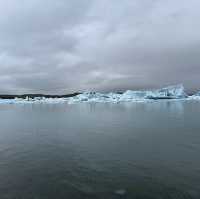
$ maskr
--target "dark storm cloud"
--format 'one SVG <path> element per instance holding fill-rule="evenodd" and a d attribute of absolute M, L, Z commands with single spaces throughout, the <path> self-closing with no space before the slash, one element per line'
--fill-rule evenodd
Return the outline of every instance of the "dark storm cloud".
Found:
<path fill-rule="evenodd" d="M 25 92 L 44 93 L 64 93 L 85 90 L 97 90 L 101 91 L 159 87 L 171 84 L 183 83 L 188 90 L 200 88 L 200 55 L 200 29 L 199 12 L 200 2 L 196 0 L 170 0 L 166 1 L 150 0 L 121 1 L 117 0 L 86 0 L 82 1 L 78 0 L 46 0 L 42 1 L 36 0 L 9 0 L 5 1 L 0 0 L 0 93 L 21 93 Z"/>

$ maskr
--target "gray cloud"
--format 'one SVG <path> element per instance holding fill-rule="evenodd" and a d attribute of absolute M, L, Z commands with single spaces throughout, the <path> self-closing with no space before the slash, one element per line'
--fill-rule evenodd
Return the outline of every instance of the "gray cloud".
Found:
<path fill-rule="evenodd" d="M 183 83 L 188 90 L 200 89 L 200 35 L 199 8 L 200 4 L 199 0 L 170 0 L 166 1 L 150 0 L 123 1 L 118 0 L 102 1 L 94 0 L 62 0 L 58 1 L 50 0 L 41 1 L 37 0 L 14 0 L 0 1 L 0 72 L 0 93 L 22 93 L 26 92 L 39 93 L 64 93 L 87 90 L 98 90 L 102 91 L 160 87 L 171 84 Z"/>

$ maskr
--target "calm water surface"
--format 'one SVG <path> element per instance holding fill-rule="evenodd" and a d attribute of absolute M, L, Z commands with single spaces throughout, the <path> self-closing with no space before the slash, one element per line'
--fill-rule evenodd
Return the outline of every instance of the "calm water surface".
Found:
<path fill-rule="evenodd" d="M 174 102 L 161 101 L 163 102 L 143 103 L 111 104 L 80 104 L 72 105 L 62 104 L 52 105 L 48 104 L 38 105 L 0 105 L 0 199 L 113 199 L 117 198 L 134 199 L 183 199 L 200 199 L 200 102 Z"/>

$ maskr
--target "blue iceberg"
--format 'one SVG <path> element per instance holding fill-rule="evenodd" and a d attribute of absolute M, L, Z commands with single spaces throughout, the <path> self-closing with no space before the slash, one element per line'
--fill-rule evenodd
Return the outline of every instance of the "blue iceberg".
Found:
<path fill-rule="evenodd" d="M 106 94 L 95 92 L 85 92 L 81 94 L 74 97 L 70 98 L 68 102 L 70 103 L 83 102 L 111 102 L 116 103 L 120 102 L 143 101 L 155 100 L 162 99 L 184 99 L 188 97 L 189 96 L 185 93 L 183 85 L 179 85 L 171 86 L 160 89 L 155 90 L 143 91 L 136 91 L 128 90 L 125 92 L 121 94 L 115 93 L 110 93 Z"/>

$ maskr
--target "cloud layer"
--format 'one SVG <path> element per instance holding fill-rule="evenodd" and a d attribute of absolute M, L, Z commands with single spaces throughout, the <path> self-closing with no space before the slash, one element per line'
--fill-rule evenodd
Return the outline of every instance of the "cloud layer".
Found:
<path fill-rule="evenodd" d="M 43 0 L 14 0 L 0 1 L 0 93 L 69 93 L 74 91 L 95 90 L 103 91 L 159 87 L 171 84 L 183 83 L 188 90 L 200 89 L 200 14 L 199 10 L 200 0 L 170 0 L 166 1 L 150 0 L 137 0 L 133 1 L 127 0 L 122 1 L 118 0 L 83 0 Z"/>

